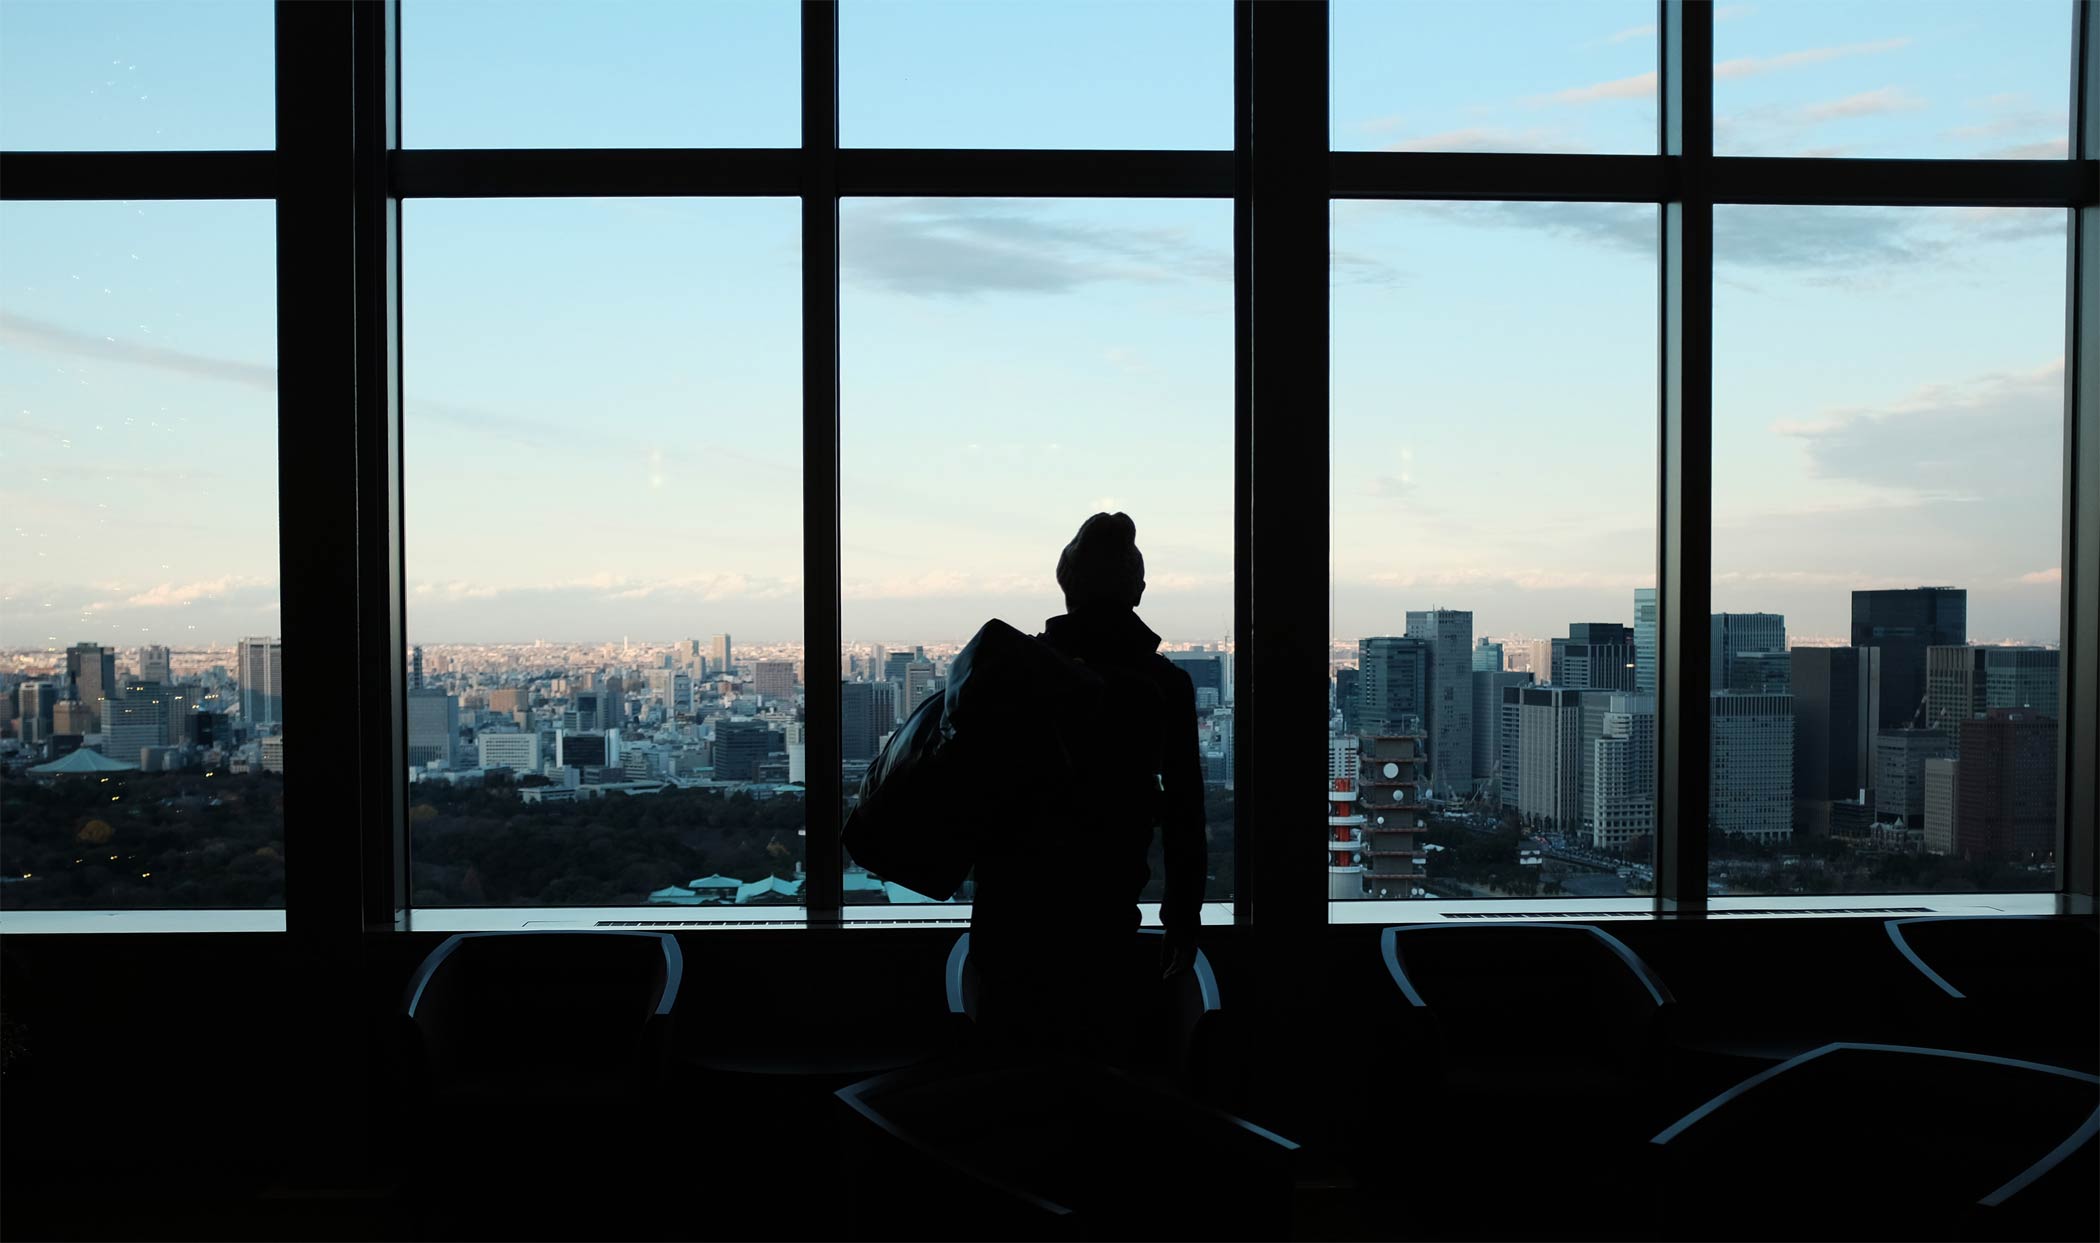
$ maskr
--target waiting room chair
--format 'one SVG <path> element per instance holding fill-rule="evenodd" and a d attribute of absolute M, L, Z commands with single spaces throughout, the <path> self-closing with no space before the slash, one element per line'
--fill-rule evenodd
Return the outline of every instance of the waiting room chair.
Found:
<path fill-rule="evenodd" d="M 1911 1042 L 2014 1057 L 2091 1072 L 2100 1071 L 2100 1000 L 2093 983 L 2100 975 L 2100 936 L 2089 923 L 2042 916 L 1940 916 L 1891 919 L 1883 923 L 1890 943 L 1909 968 L 1910 987 L 1896 1006 L 1899 1028 Z"/>

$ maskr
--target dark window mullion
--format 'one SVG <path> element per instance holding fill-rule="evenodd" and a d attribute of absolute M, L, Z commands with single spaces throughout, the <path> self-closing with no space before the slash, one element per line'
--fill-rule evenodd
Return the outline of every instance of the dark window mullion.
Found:
<path fill-rule="evenodd" d="M 801 177 L 802 213 L 803 486 L 805 753 L 805 902 L 812 927 L 838 926 L 843 902 L 843 863 L 839 835 L 842 799 L 840 554 L 839 549 L 839 185 L 837 89 L 837 7 L 831 0 L 805 0 L 801 7 L 802 121 Z"/>
<path fill-rule="evenodd" d="M 2069 155 L 2081 160 L 2085 181 L 2082 203 L 2071 211 L 2068 272 L 2061 608 L 2061 707 L 2059 731 L 2058 876 L 2066 911 L 2091 916 L 2100 892 L 2100 869 L 2096 869 L 2095 821 L 2100 818 L 2100 799 L 2092 757 L 2100 740 L 2100 340 L 2100 203 L 2095 202 L 2093 161 L 2100 160 L 2100 16 L 2091 0 L 2074 4 L 2073 65 Z"/>
<path fill-rule="evenodd" d="M 1676 163 L 1675 196 L 1663 204 L 1661 233 L 1658 572 L 1658 636 L 1656 899 L 1658 914 L 1703 915 L 1707 905 L 1710 704 L 1708 700 L 1712 503 L 1712 9 L 1696 0 L 1660 0 L 1660 123 L 1663 154 Z"/>

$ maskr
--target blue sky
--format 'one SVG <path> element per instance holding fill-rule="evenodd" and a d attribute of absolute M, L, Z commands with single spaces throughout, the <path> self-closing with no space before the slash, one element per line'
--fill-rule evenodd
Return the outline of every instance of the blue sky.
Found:
<path fill-rule="evenodd" d="M 796 201 L 412 202 L 405 220 L 409 624 L 427 642 L 700 634 L 800 637 L 798 210 Z M 960 638 L 991 613 L 1025 624 L 1056 610 L 1055 551 L 1095 506 L 1132 511 L 1152 565 L 1146 617 L 1172 638 L 1211 639 L 1231 621 L 1230 205 L 1218 202 L 851 201 L 843 209 L 844 607 L 848 637 L 882 641 Z M 1946 581 L 1971 587 L 1972 634 L 2055 641 L 2065 219 L 2060 212 L 1734 208 L 1717 218 L 1716 607 L 1782 610 L 1797 634 L 1840 634 L 1850 587 Z M 1653 207 L 1340 203 L 1333 212 L 1334 631 L 1343 636 L 1397 629 L 1407 607 L 1472 607 L 1478 633 L 1556 634 L 1567 620 L 1625 620 L 1654 559 L 1654 211 Z M 0 378 L 11 508 L 0 644 L 220 640 L 276 628 L 272 223 L 266 203 L 0 205 Z M 409 2 L 404 20 L 404 132 L 410 145 L 790 145 L 798 139 L 793 5 Z M 1152 4 L 870 3 L 842 11 L 842 133 L 848 145 L 1221 147 L 1230 143 L 1230 6 L 1220 0 Z M 2068 4 L 1724 4 L 1716 30 L 1718 140 L 1734 153 L 2034 156 L 2061 149 L 2068 84 Z M 1332 134 L 1342 148 L 1648 151 L 1654 142 L 1652 3 L 1337 3 Z M 269 146 L 270 6 L 260 1 L 67 4 L 0 4 L 0 147 L 105 149 Z"/>

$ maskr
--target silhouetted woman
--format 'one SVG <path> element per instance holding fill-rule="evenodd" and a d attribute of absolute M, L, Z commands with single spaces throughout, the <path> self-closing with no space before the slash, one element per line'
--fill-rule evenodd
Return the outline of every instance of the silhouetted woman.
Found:
<path fill-rule="evenodd" d="M 1099 512 L 1086 520 L 1058 559 L 1056 574 L 1068 611 L 1047 621 L 1041 640 L 1105 679 L 1104 704 L 1084 770 L 1067 790 L 1031 789 L 1026 769 L 1017 765 L 1011 805 L 994 808 L 977 861 L 971 956 L 979 975 L 978 1017 L 987 1039 L 1009 1047 L 1052 1048 L 1116 1060 L 1125 1058 L 1136 1006 L 1142 1003 L 1132 966 L 1140 894 L 1149 879 L 1147 856 L 1155 828 L 1163 834 L 1166 974 L 1179 973 L 1193 957 L 1207 864 L 1201 761 L 1197 748 L 1195 695 L 1191 678 L 1157 651 L 1161 639 L 1134 613 L 1145 589 L 1144 564 L 1129 516 Z"/>

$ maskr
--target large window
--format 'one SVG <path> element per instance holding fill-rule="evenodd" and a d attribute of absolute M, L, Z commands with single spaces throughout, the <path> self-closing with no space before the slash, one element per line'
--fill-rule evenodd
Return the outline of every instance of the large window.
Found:
<path fill-rule="evenodd" d="M 0 754 L 0 909 L 280 908 L 285 901 L 285 716 L 278 578 L 277 375 L 271 209 L 264 202 L 6 203 L 0 214 L 0 388 L 6 395 L 10 512 L 0 616 L 10 726 Z"/>

